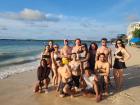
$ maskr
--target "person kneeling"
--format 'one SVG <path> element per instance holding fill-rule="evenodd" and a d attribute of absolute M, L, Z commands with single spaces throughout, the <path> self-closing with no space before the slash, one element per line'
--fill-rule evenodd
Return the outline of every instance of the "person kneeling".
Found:
<path fill-rule="evenodd" d="M 35 87 L 34 92 L 37 93 L 35 92 L 40 92 L 41 93 L 43 89 L 44 84 L 45 86 L 45 93 L 48 93 L 48 87 L 50 80 L 49 76 L 50 72 L 50 68 L 49 65 L 48 65 L 46 60 L 44 59 L 43 58 L 40 62 L 40 65 L 37 70 L 37 76 L 38 80 Z"/>
<path fill-rule="evenodd" d="M 84 95 L 88 95 L 86 94 L 91 93 L 91 89 L 93 93 L 94 91 L 96 95 L 96 100 L 98 103 L 101 99 L 101 98 L 98 87 L 98 82 L 97 84 L 98 80 L 96 76 L 97 75 L 91 74 L 91 73 L 89 69 L 87 68 L 86 67 L 85 72 L 83 76 L 82 83 L 84 90 Z"/>
<path fill-rule="evenodd" d="M 57 91 L 58 89 L 60 93 L 60 97 L 63 97 L 67 95 L 71 95 L 72 98 L 73 96 L 71 89 L 73 85 L 72 72 L 69 66 L 65 64 L 65 66 L 62 62 L 62 60 L 63 59 L 59 58 L 55 60 L 57 61 L 56 62 L 59 67 L 58 70 L 58 87 Z"/>

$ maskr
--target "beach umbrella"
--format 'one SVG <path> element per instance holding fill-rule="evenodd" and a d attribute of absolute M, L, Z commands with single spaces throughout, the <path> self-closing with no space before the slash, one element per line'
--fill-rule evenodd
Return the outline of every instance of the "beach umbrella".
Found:
<path fill-rule="evenodd" d="M 140 38 L 133 38 L 129 41 L 135 43 L 140 42 Z"/>

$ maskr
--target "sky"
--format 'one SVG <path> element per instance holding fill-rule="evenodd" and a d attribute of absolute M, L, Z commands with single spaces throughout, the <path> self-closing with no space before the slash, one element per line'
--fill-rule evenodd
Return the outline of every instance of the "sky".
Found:
<path fill-rule="evenodd" d="M 104 37 L 108 38 L 108 39 L 116 37 L 119 34 L 126 34 L 128 25 L 133 22 L 140 21 L 140 11 L 139 13 L 140 8 L 139 3 L 140 5 L 140 0 L 0 0 L 0 39 L 66 39 L 64 38 L 71 39 L 80 38 L 86 40 L 99 40 Z"/>

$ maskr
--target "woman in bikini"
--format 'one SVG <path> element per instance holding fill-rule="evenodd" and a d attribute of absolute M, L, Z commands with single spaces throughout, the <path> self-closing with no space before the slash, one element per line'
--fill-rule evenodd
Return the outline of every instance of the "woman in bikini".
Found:
<path fill-rule="evenodd" d="M 89 65 L 89 61 L 88 63 L 90 55 L 88 51 L 87 44 L 85 43 L 84 42 L 81 46 L 82 50 L 81 54 L 80 52 L 78 58 L 82 64 L 82 68 L 83 72 L 82 74 L 84 74 L 84 71 L 85 69 L 91 67 Z"/>
<path fill-rule="evenodd" d="M 130 55 L 125 48 L 125 45 L 124 45 L 122 40 L 120 39 L 119 38 L 116 42 L 115 46 L 116 48 L 116 50 L 114 54 L 115 59 L 114 62 L 113 69 L 114 67 L 113 73 L 116 86 L 116 90 L 119 91 L 122 89 L 123 81 L 123 69 L 127 68 L 126 67 L 125 63 L 130 57 Z"/>
<path fill-rule="evenodd" d="M 60 54 L 59 47 L 56 43 L 53 47 L 54 47 L 54 50 L 51 54 L 52 62 L 52 66 L 53 74 L 54 74 L 52 79 L 54 87 L 56 84 L 57 86 L 58 80 L 58 70 L 57 72 L 58 67 L 56 63 L 56 59 L 61 57 Z"/>

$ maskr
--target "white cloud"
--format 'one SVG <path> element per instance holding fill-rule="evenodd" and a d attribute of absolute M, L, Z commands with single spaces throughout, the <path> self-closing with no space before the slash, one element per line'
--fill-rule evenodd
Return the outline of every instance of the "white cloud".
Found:
<path fill-rule="evenodd" d="M 38 10 L 36 10 L 25 8 L 25 9 L 18 13 L 11 12 L 1 13 L 0 12 L 0 17 L 3 18 L 11 19 L 18 20 L 33 21 L 45 21 L 54 22 L 58 22 L 61 18 L 62 20 L 63 15 L 59 14 L 59 15 L 56 14 L 44 13 Z"/>
<path fill-rule="evenodd" d="M 24 10 L 20 12 L 19 17 L 24 20 L 45 20 L 46 18 L 45 14 L 44 14 L 38 10 L 34 10 L 26 8 Z"/>
<path fill-rule="evenodd" d="M 0 13 L 0 38 L 19 38 L 28 39 L 32 38 L 37 39 L 58 39 L 69 38 L 74 39 L 78 37 L 79 37 L 82 39 L 100 40 L 103 37 L 113 37 L 113 36 L 110 35 L 114 35 L 115 36 L 117 33 L 124 32 L 126 31 L 124 25 L 122 24 L 110 24 L 105 22 L 101 22 L 96 20 L 93 18 L 82 17 L 66 16 L 59 14 L 60 15 L 49 13 L 44 13 L 38 10 L 24 9 L 24 10 L 18 13 L 8 12 L 10 13 Z M 25 21 L 20 21 L 23 20 Z"/>

